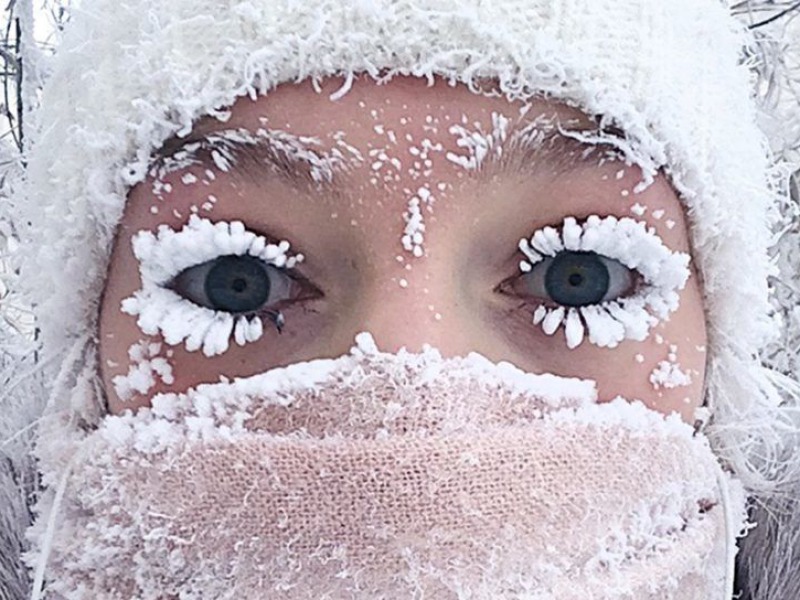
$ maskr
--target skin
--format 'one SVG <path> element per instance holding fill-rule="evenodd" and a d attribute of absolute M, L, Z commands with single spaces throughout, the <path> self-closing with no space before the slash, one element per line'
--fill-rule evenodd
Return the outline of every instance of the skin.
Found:
<path fill-rule="evenodd" d="M 585 342 L 575 349 L 567 349 L 562 326 L 552 337 L 531 323 L 531 314 L 541 300 L 524 296 L 512 282 L 520 275 L 518 241 L 545 225 L 558 226 L 567 215 L 582 219 L 592 214 L 632 217 L 647 223 L 671 250 L 690 253 L 687 226 L 679 199 L 662 174 L 641 194 L 632 191 L 641 178 L 640 169 L 615 160 L 569 168 L 532 160 L 522 168 L 497 165 L 476 174 L 446 159 L 446 151 L 464 154 L 450 130 L 451 124 L 480 122 L 490 132 L 493 111 L 508 116 L 516 128 L 543 116 L 589 126 L 591 122 L 576 110 L 543 100 L 532 102 L 520 117 L 520 103 L 470 92 L 467 88 L 398 77 L 383 85 L 360 79 L 338 100 L 329 99 L 342 82 L 327 81 L 319 93 L 309 84 L 284 84 L 264 98 L 239 100 L 232 108 L 229 122 L 202 121 L 194 131 L 269 128 L 319 138 L 324 149 L 333 149 L 338 131 L 366 160 L 334 175 L 335 189 L 293 184 L 265 167 L 261 173 L 249 167 L 247 174 L 217 172 L 214 181 L 185 185 L 181 177 L 190 172 L 202 179 L 206 166 L 191 166 L 162 177 L 173 189 L 161 199 L 154 197 L 152 178 L 132 188 L 118 234 L 101 309 L 100 346 L 102 376 L 112 414 L 148 405 L 154 393 L 185 390 L 198 384 L 260 373 L 277 366 L 347 353 L 357 332 L 370 331 L 382 351 L 418 350 L 428 343 L 449 357 L 476 351 L 495 361 L 506 360 L 527 371 L 595 380 L 600 399 L 637 398 L 662 413 L 678 412 L 690 423 L 703 397 L 706 334 L 700 287 L 694 271 L 680 295 L 680 308 L 653 329 L 645 342 L 625 341 L 612 350 Z M 162 223 L 179 230 L 188 220 L 193 207 L 209 220 L 241 220 L 250 230 L 288 241 L 307 258 L 298 268 L 316 297 L 281 303 L 287 324 L 280 334 L 267 322 L 262 339 L 211 358 L 178 346 L 169 348 L 174 381 L 170 386 L 160 381 L 147 393 L 123 402 L 117 395 L 112 379 L 129 371 L 128 348 L 142 341 L 162 341 L 139 331 L 135 317 L 121 312 L 120 303 L 141 288 L 137 261 L 131 249 L 131 238 L 141 230 L 155 231 Z M 431 212 L 425 211 L 425 258 L 414 258 L 400 243 L 410 192 L 427 183 L 436 199 Z M 679 367 L 693 376 L 691 385 L 656 390 L 649 376 L 674 346 Z M 426 137 L 445 151 L 430 154 L 431 166 L 411 174 L 412 149 Z M 381 148 L 403 163 L 399 170 L 386 163 L 376 173 L 369 152 Z M 218 199 L 210 210 L 200 209 L 211 193 Z M 648 208 L 643 216 L 634 215 L 630 208 L 637 203 Z M 393 130 L 395 143 L 385 133 Z"/>

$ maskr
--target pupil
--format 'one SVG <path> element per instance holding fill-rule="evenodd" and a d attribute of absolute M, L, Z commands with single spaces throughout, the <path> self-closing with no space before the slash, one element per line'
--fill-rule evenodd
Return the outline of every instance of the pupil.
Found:
<path fill-rule="evenodd" d="M 565 251 L 556 255 L 548 267 L 545 276 L 545 289 L 550 298 L 555 302 L 564 306 L 577 307 L 600 303 L 609 291 L 610 277 L 608 269 L 599 255 L 592 252 L 585 252 Z"/>
<path fill-rule="evenodd" d="M 205 292 L 211 308 L 217 310 L 241 314 L 257 311 L 267 302 L 270 294 L 270 279 L 267 267 L 261 260 L 251 256 L 237 256 L 229 255 L 216 259 L 212 268 L 208 271 L 204 284 Z"/>

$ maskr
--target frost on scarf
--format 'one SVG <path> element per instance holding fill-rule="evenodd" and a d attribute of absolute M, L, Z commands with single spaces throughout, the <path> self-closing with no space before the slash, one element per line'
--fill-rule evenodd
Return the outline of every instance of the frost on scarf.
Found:
<path fill-rule="evenodd" d="M 596 405 L 593 383 L 524 373 L 507 364 L 495 365 L 475 354 L 463 359 L 442 359 L 437 352 L 381 354 L 366 335 L 349 356 L 302 363 L 230 383 L 203 385 L 188 393 L 155 396 L 152 409 L 107 418 L 81 444 L 68 469 L 65 491 L 50 533 L 41 517 L 34 531 L 39 547 L 52 538 L 50 556 L 29 556 L 31 565 L 47 559 L 50 596 L 71 600 L 95 598 L 362 598 L 409 597 L 566 599 L 723 598 L 729 547 L 742 522 L 742 498 L 728 507 L 735 520 L 726 524 L 718 480 L 724 477 L 706 441 L 676 416 L 668 418 L 623 399 Z"/>

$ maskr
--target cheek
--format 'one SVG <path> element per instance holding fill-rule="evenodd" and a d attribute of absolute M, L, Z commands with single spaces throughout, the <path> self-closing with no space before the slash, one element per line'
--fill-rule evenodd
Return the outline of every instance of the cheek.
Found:
<path fill-rule="evenodd" d="M 645 341 L 625 341 L 614 349 L 600 348 L 587 344 L 569 351 L 562 342 L 552 356 L 553 370 L 566 375 L 596 380 L 600 400 L 609 401 L 618 396 L 631 400 L 640 400 L 650 408 L 666 414 L 677 411 L 686 422 L 693 422 L 695 409 L 702 404 L 704 384 L 706 355 L 705 351 L 706 337 L 703 311 L 699 291 L 692 282 L 681 294 L 681 305 L 671 316 L 654 327 Z"/>
<path fill-rule="evenodd" d="M 637 375 L 629 384 L 646 405 L 666 413 L 677 410 L 688 423 L 693 423 L 695 409 L 703 404 L 705 378 L 707 338 L 702 298 L 696 277 L 692 277 L 681 295 L 681 305 L 668 321 L 662 323 L 654 329 L 653 333 L 634 357 L 635 364 L 640 364 L 642 368 L 632 371 Z"/>
<path fill-rule="evenodd" d="M 112 267 L 101 311 L 100 328 L 101 374 L 108 398 L 110 412 L 117 414 L 125 410 L 148 406 L 153 395 L 166 392 L 182 392 L 201 383 L 215 383 L 221 378 L 247 377 L 277 367 L 312 358 L 340 356 L 352 345 L 352 336 L 343 334 L 340 328 L 331 326 L 336 321 L 329 316 L 325 302 L 316 302 L 283 310 L 286 323 L 280 333 L 272 323 L 265 323 L 262 338 L 239 347 L 232 341 L 228 350 L 217 356 L 207 357 L 200 351 L 188 352 L 183 345 L 168 346 L 160 335 L 150 336 L 142 333 L 134 317 L 120 311 L 120 302 L 136 290 L 122 274 L 131 272 L 123 258 L 118 256 Z"/>
<path fill-rule="evenodd" d="M 101 303 L 99 325 L 99 349 L 101 377 L 105 388 L 111 414 L 117 414 L 128 408 L 136 409 L 149 404 L 148 392 L 165 391 L 175 376 L 174 353 L 157 338 L 143 334 L 136 323 L 136 319 L 120 310 L 123 299 L 128 297 L 139 287 L 138 264 L 129 248 L 130 240 L 126 237 L 126 244 L 117 242 L 110 261 L 109 274 Z M 161 374 L 154 370 L 154 360 L 156 367 L 160 367 Z M 125 236 L 121 230 L 120 237 Z M 146 389 L 148 394 L 142 393 Z"/>
<path fill-rule="evenodd" d="M 494 360 L 508 360 L 526 371 L 595 380 L 600 401 L 609 401 L 619 396 L 631 400 L 638 399 L 650 408 L 666 414 L 677 411 L 686 422 L 693 422 L 695 409 L 702 404 L 706 361 L 706 331 L 702 300 L 696 277 L 692 275 L 681 293 L 678 309 L 654 327 L 644 341 L 624 341 L 614 348 L 600 348 L 586 339 L 576 348 L 568 349 L 563 326 L 550 337 L 532 322 L 532 310 L 528 305 L 503 308 L 491 307 L 487 310 L 476 339 L 493 340 L 491 347 L 485 345 L 487 355 Z"/>

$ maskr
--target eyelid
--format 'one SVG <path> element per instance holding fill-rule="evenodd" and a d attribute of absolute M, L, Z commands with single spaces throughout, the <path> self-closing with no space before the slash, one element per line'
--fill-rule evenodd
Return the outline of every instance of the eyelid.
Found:
<path fill-rule="evenodd" d="M 133 252 L 139 261 L 142 276 L 160 285 L 165 285 L 173 278 L 186 269 L 224 255 L 252 255 L 274 266 L 293 268 L 305 259 L 302 254 L 293 255 L 289 254 L 291 246 L 288 241 L 272 242 L 265 237 L 247 229 L 241 221 L 215 222 L 192 215 L 189 221 L 179 232 L 166 225 L 159 226 L 156 235 L 149 231 L 141 231 L 133 237 Z"/>
<path fill-rule="evenodd" d="M 548 256 L 534 266 L 532 270 L 524 271 L 522 276 L 517 275 L 502 282 L 498 288 L 503 293 L 510 295 L 515 295 L 532 300 L 548 308 L 561 306 L 558 302 L 548 297 L 546 290 L 543 295 L 532 293 L 526 295 L 519 293 L 520 280 L 524 278 L 529 279 L 525 287 L 532 291 L 546 288 L 545 275 L 554 259 Z M 641 275 L 637 270 L 628 268 L 617 260 L 598 254 L 598 258 L 602 261 L 607 269 L 613 283 L 602 302 L 606 302 L 634 295 L 640 288 L 642 281 Z M 630 280 L 624 289 L 618 289 L 621 283 L 619 279 L 621 269 L 627 270 L 626 275 Z"/>
<path fill-rule="evenodd" d="M 547 226 L 534 232 L 530 239 L 520 239 L 519 248 L 526 258 L 529 266 L 541 261 L 546 256 L 554 256 L 561 251 L 590 251 L 617 261 L 630 268 L 640 271 L 646 283 L 660 283 L 666 286 L 685 283 L 685 278 L 688 274 L 689 257 L 686 253 L 675 252 L 668 248 L 653 228 L 642 222 L 627 217 L 619 218 L 612 216 L 601 217 L 593 215 L 580 223 L 573 217 L 565 218 L 560 228 Z M 528 268 L 520 264 L 521 270 Z"/>
<path fill-rule="evenodd" d="M 204 287 L 205 279 L 214 268 L 217 263 L 217 258 L 213 260 L 190 267 L 177 275 L 166 287 L 198 305 L 214 310 L 213 304 L 206 294 Z M 270 280 L 270 296 L 282 293 L 290 294 L 290 289 L 275 289 L 274 278 L 269 276 L 273 272 L 289 281 L 289 286 L 294 285 L 295 279 L 289 275 L 289 269 L 282 269 L 268 265 L 264 265 L 264 272 Z M 264 306 L 272 306 L 278 303 L 273 298 L 271 302 L 269 296 Z M 279 286 L 286 281 L 279 281 Z M 258 310 L 249 312 L 257 313 Z"/>

